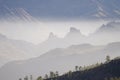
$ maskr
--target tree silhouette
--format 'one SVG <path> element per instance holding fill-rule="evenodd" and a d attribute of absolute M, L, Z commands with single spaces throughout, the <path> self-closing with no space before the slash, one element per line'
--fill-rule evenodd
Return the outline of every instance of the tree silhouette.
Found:
<path fill-rule="evenodd" d="M 47 79 L 49 78 L 47 74 L 46 73 L 44 78 Z"/>
<path fill-rule="evenodd" d="M 24 80 L 28 80 L 28 76 L 27 75 L 24 79 Z"/>
<path fill-rule="evenodd" d="M 79 67 L 77 65 L 76 67 L 75 65 L 75 69 L 77 72 Z"/>
<path fill-rule="evenodd" d="M 80 66 L 79 69 L 80 72 L 82 70 L 82 66 Z"/>
<path fill-rule="evenodd" d="M 33 78 L 31 74 L 30 76 L 30 80 L 33 80 Z"/>
<path fill-rule="evenodd" d="M 59 72 L 57 70 L 56 72 L 56 77 L 58 77 L 59 76 Z"/>
<path fill-rule="evenodd" d="M 71 69 L 68 73 L 68 77 L 72 76 L 72 72 Z"/>
<path fill-rule="evenodd" d="M 109 62 L 110 60 L 110 56 L 108 54 L 106 57 L 106 62 Z"/>
<path fill-rule="evenodd" d="M 54 78 L 55 77 L 54 72 L 51 71 L 50 74 L 50 78 Z"/>

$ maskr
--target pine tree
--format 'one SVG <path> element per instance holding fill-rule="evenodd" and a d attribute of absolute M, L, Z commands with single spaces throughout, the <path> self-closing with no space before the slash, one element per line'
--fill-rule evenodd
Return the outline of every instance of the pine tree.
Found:
<path fill-rule="evenodd" d="M 72 72 L 71 69 L 68 73 L 68 77 L 72 76 Z"/>
<path fill-rule="evenodd" d="M 47 79 L 49 78 L 47 74 L 46 73 L 44 78 Z"/>
<path fill-rule="evenodd" d="M 75 66 L 75 70 L 78 71 L 78 66 Z"/>
<path fill-rule="evenodd" d="M 109 62 L 110 60 L 110 56 L 108 54 L 106 57 L 106 62 Z"/>
<path fill-rule="evenodd" d="M 30 80 L 33 80 L 33 78 L 31 74 L 30 76 Z"/>
<path fill-rule="evenodd" d="M 28 80 L 28 76 L 27 75 L 24 79 L 24 80 Z"/>
<path fill-rule="evenodd" d="M 50 78 L 54 78 L 55 74 L 54 76 L 54 72 L 51 71 L 50 74 Z"/>
<path fill-rule="evenodd" d="M 82 66 L 80 66 L 79 69 L 80 72 L 82 70 Z"/>
<path fill-rule="evenodd" d="M 56 77 L 60 76 L 59 75 L 58 71 L 56 71 Z"/>

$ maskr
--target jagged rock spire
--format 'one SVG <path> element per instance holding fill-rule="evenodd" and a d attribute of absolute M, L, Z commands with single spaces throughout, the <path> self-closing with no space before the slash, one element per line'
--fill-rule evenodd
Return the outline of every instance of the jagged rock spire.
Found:
<path fill-rule="evenodd" d="M 80 33 L 80 30 L 73 27 L 70 27 L 70 33 Z"/>
<path fill-rule="evenodd" d="M 49 39 L 56 39 L 58 37 L 52 32 L 50 32 L 48 38 Z"/>

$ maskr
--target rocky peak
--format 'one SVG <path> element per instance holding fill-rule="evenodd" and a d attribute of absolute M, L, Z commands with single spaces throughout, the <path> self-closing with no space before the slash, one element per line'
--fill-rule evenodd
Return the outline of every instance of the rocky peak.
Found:
<path fill-rule="evenodd" d="M 49 35 L 48 39 L 54 39 L 58 37 L 52 32 L 50 32 Z"/>
<path fill-rule="evenodd" d="M 80 33 L 80 30 L 73 27 L 70 28 L 70 33 Z"/>

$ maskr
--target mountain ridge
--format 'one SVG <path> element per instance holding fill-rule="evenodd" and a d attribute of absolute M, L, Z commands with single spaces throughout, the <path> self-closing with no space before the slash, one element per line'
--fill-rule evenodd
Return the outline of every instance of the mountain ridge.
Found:
<path fill-rule="evenodd" d="M 4 64 L 10 61 L 17 60 L 27 59 L 31 57 L 33 57 L 33 51 L 31 50 L 35 49 L 32 47 L 35 46 L 31 43 L 25 41 L 19 40 L 15 40 L 7 38 L 5 35 L 1 34 L 0 35 L 0 56 L 1 58 L 0 63 L 0 67 Z"/>
<path fill-rule="evenodd" d="M 114 42 L 118 42 L 120 41 L 120 37 L 116 34 L 119 34 L 120 33 L 119 26 L 120 22 L 114 22 L 116 21 L 112 22 L 109 22 L 109 23 L 105 25 L 105 30 L 103 26 L 100 26 L 102 27 L 102 31 L 100 27 L 99 29 L 96 32 L 91 35 L 87 36 L 82 35 L 79 29 L 72 27 L 70 29 L 68 33 L 62 38 L 60 38 L 57 36 L 52 32 L 51 32 L 46 40 L 40 44 L 36 45 L 34 45 L 25 41 L 17 40 L 8 39 L 6 36 L 1 34 L 0 36 L 1 46 L 1 51 L 4 51 L 0 53 L 3 54 L 1 53 L 6 53 L 8 54 L 7 50 L 8 51 L 9 49 L 11 53 L 12 50 L 12 53 L 16 52 L 16 54 L 20 52 L 21 53 L 22 53 L 33 56 L 31 58 L 34 56 L 35 57 L 45 53 L 56 48 L 65 48 L 70 46 L 71 45 L 86 44 L 86 43 L 94 45 L 100 45 Z M 107 31 L 109 31 L 109 33 L 103 33 L 106 32 L 106 28 L 107 26 Z M 111 26 L 113 30 L 111 32 Z M 11 56 L 5 56 L 9 58 Z M 0 61 L 3 61 L 3 58 L 1 58 L 2 60 Z M 11 47 L 8 49 L 6 48 Z M 110 30 L 109 28 L 110 25 Z M 17 49 L 17 53 L 16 51 Z M 1 56 L 3 56 L 2 54 Z M 72 51 L 72 48 L 71 49 Z"/>
<path fill-rule="evenodd" d="M 60 76 L 58 76 L 54 78 L 42 79 L 45 80 L 52 80 L 50 79 L 54 80 L 58 79 L 56 80 L 87 80 L 85 79 L 90 80 L 111 80 L 111 79 L 113 80 L 118 79 L 119 80 L 120 76 L 120 67 L 119 69 L 120 65 L 120 58 L 118 58 L 120 57 L 116 58 L 108 62 L 103 63 L 99 64 L 98 62 L 98 66 L 96 63 L 95 67 L 92 68 L 92 66 L 89 70 L 89 67 L 87 70 L 87 68 L 84 70 L 81 69 L 83 68 L 82 66 L 80 70 L 68 72 Z"/>

